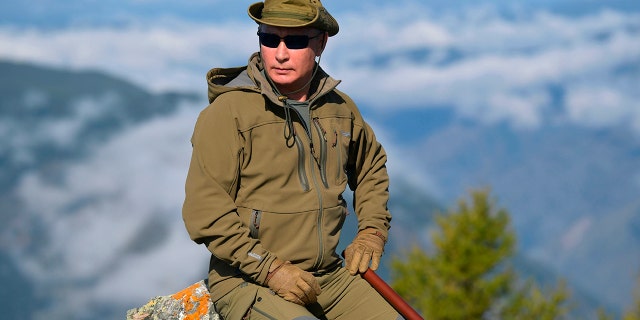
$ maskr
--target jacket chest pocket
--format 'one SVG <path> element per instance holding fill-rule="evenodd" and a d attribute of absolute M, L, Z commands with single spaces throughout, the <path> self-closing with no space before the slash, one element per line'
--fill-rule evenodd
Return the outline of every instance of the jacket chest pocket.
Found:
<path fill-rule="evenodd" d="M 333 176 L 337 184 L 345 183 L 347 179 L 346 169 L 348 160 L 349 151 L 349 147 L 351 139 L 351 132 L 349 127 L 340 126 L 338 121 L 336 124 L 332 126 L 329 140 L 330 158 L 328 162 L 331 169 L 327 169 L 332 177 Z"/>
<path fill-rule="evenodd" d="M 260 221 L 262 217 L 262 211 L 253 209 L 251 211 L 249 223 L 250 236 L 255 239 L 258 239 L 259 237 Z"/>

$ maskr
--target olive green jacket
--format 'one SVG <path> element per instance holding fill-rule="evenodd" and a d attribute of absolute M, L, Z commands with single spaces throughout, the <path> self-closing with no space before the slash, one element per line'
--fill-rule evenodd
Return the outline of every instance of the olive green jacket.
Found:
<path fill-rule="evenodd" d="M 345 94 L 335 89 L 339 82 L 331 78 L 320 67 L 311 86 L 309 128 L 299 118 L 297 112 L 278 99 L 262 70 L 260 59 L 256 52 L 245 67 L 210 70 L 207 75 L 210 105 L 199 114 L 192 137 L 193 152 L 186 183 L 186 195 L 183 207 L 183 218 L 189 235 L 195 242 L 205 244 L 212 254 L 209 276 L 209 284 L 214 302 L 243 281 L 264 284 L 270 265 L 276 257 L 289 261 L 303 269 L 318 274 L 333 270 L 343 262 L 335 251 L 347 210 L 342 194 L 348 184 L 354 192 L 354 206 L 360 229 L 375 228 L 387 236 L 391 216 L 387 209 L 388 193 L 388 177 L 386 169 L 386 154 L 352 100 Z"/>

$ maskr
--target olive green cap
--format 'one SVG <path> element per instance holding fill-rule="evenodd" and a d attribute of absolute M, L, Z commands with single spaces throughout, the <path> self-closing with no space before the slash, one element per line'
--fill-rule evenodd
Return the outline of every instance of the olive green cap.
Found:
<path fill-rule="evenodd" d="M 266 0 L 263 2 L 258 2 L 249 6 L 248 11 L 249 16 L 259 24 L 262 24 L 279 27 L 313 27 L 328 32 L 328 36 L 333 36 L 338 33 L 339 27 L 337 22 L 323 6 L 320 0 Z"/>

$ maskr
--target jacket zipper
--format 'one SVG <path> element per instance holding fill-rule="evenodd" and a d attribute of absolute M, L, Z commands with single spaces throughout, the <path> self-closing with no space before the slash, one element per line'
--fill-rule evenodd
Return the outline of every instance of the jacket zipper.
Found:
<path fill-rule="evenodd" d="M 321 266 L 324 259 L 323 229 L 322 226 L 324 212 L 322 191 L 319 187 L 315 173 L 313 172 L 314 162 L 316 162 L 319 167 L 321 177 L 323 185 L 328 189 L 328 184 L 326 178 L 326 162 L 327 144 L 326 133 L 319 123 L 319 119 L 316 117 L 312 119 L 319 134 L 319 139 L 321 143 L 321 149 L 320 164 L 315 158 L 313 147 L 313 140 L 311 130 L 308 133 L 310 152 L 312 156 L 310 159 L 311 177 L 317 194 L 318 200 L 317 234 L 318 240 L 318 253 L 313 268 L 317 269 Z M 298 136 L 294 134 L 295 142 L 298 148 L 298 168 L 299 178 L 305 192 L 310 190 L 309 183 L 304 166 L 305 159 L 302 142 Z M 309 105 L 310 116 L 311 118 L 312 101 Z"/>
<path fill-rule="evenodd" d="M 312 117 L 310 112 L 310 117 L 319 136 L 320 146 L 320 160 L 316 159 L 313 141 L 312 131 L 309 130 L 310 149 L 312 156 L 310 160 L 311 176 L 318 199 L 317 233 L 318 245 L 318 251 L 316 261 L 313 266 L 313 269 L 318 269 L 322 264 L 324 260 L 323 222 L 324 209 L 323 208 L 323 198 L 322 191 L 317 180 L 317 177 L 314 171 L 314 162 L 319 168 L 322 184 L 328 189 L 328 184 L 326 180 L 326 176 L 325 172 L 327 147 L 326 142 L 326 134 L 320 124 L 318 117 Z M 311 108 L 311 103 L 308 107 Z"/>
<path fill-rule="evenodd" d="M 323 216 L 323 198 L 321 189 L 319 187 L 316 176 L 313 171 L 313 164 L 314 160 L 310 159 L 311 165 L 311 174 L 314 185 L 318 198 L 318 208 L 317 225 L 318 247 L 318 252 L 317 256 L 316 261 L 313 266 L 313 269 L 318 269 L 321 265 L 324 259 L 324 255 L 323 254 L 324 250 L 323 241 L 323 233 L 322 235 L 323 230 L 322 226 Z"/>

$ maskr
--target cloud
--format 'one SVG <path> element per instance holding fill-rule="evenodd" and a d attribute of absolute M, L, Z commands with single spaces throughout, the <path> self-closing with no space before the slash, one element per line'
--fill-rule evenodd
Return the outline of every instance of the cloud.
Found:
<path fill-rule="evenodd" d="M 577 85 L 568 88 L 566 96 L 566 104 L 569 120 L 575 123 L 584 123 L 590 126 L 600 128 L 618 124 L 627 124 L 634 128 L 640 132 L 640 94 L 637 92 L 622 92 L 609 87 L 593 87 Z"/>
<path fill-rule="evenodd" d="M 524 128 L 534 128 L 546 122 L 545 114 L 554 103 L 558 103 L 566 118 L 584 125 L 594 124 L 575 114 L 576 97 L 558 98 L 549 87 L 559 87 L 574 92 L 577 87 L 618 96 L 623 101 L 634 101 L 639 85 L 621 85 L 627 82 L 640 83 L 637 67 L 633 70 L 620 72 L 640 64 L 640 17 L 639 13 L 602 10 L 579 16 L 568 16 L 546 11 L 515 12 L 507 16 L 491 6 L 480 6 L 454 11 L 432 12 L 425 4 L 409 3 L 404 7 L 371 6 L 357 12 L 340 11 L 341 32 L 330 40 L 329 47 L 322 60 L 323 67 L 336 77 L 344 80 L 341 87 L 362 104 L 382 112 L 404 108 L 443 107 L 454 108 L 459 116 L 472 117 L 490 123 L 502 121 Z M 243 65 L 250 54 L 257 49 L 254 23 L 242 15 L 240 22 L 200 23 L 166 19 L 141 23 L 128 23 L 116 28 L 100 27 L 48 30 L 0 26 L 0 42 L 13 44 L 0 48 L 0 57 L 16 60 L 37 62 L 73 68 L 96 68 L 122 76 L 155 91 L 170 89 L 192 90 L 205 94 L 204 74 L 210 67 Z M 621 106 L 621 113 L 637 118 L 637 102 Z"/>
<path fill-rule="evenodd" d="M 536 128 L 546 123 L 552 112 L 554 120 L 563 119 L 568 123 L 593 127 L 627 125 L 640 132 L 640 57 L 640 17 L 639 13 L 604 10 L 580 16 L 567 16 L 545 11 L 519 12 L 507 17 L 491 6 L 480 6 L 457 11 L 432 12 L 425 5 L 414 3 L 402 7 L 372 6 L 357 12 L 343 12 L 337 17 L 341 25 L 340 35 L 330 39 L 329 47 L 321 63 L 330 74 L 343 81 L 339 88 L 351 95 L 361 106 L 383 113 L 413 108 L 452 108 L 459 117 L 472 118 L 488 123 L 507 122 L 518 128 Z M 0 47 L 0 58 L 36 62 L 76 69 L 95 68 L 124 77 L 154 91 L 171 89 L 190 90 L 205 95 L 204 73 L 213 66 L 236 66 L 245 64 L 248 56 L 257 48 L 254 23 L 242 15 L 240 22 L 200 23 L 167 19 L 143 24 L 130 23 L 117 27 L 94 27 L 47 30 L 32 28 L 0 27 L 0 42 L 13 44 Z M 45 138 L 64 144 L 73 134 L 74 123 L 50 123 L 44 132 L 54 132 Z M 43 97 L 31 96 L 32 103 L 35 107 Z M 2 132 L 12 125 L 0 126 Z M 24 152 L 15 154 L 28 158 Z"/>
<path fill-rule="evenodd" d="M 564 253 L 568 252 L 573 249 L 582 242 L 583 242 L 586 234 L 593 225 L 593 219 L 586 217 L 581 217 L 578 221 L 574 222 L 567 232 L 561 237 L 561 247 Z"/>
<path fill-rule="evenodd" d="M 605 11 L 589 16 L 578 18 L 565 17 L 543 12 L 520 18 L 508 19 L 490 10 L 465 12 L 461 14 L 441 17 L 420 17 L 431 22 L 422 28 L 411 28 L 415 23 L 408 14 L 405 20 L 396 18 L 394 12 L 382 14 L 382 21 L 367 25 L 367 15 L 349 21 L 354 33 L 367 35 L 363 45 L 350 54 L 342 55 L 334 71 L 344 77 L 346 90 L 368 105 L 383 111 L 410 108 L 448 105 L 457 110 L 458 114 L 490 122 L 503 121 L 522 127 L 536 127 L 544 122 L 545 111 L 552 106 L 554 97 L 549 88 L 555 86 L 565 87 L 582 86 L 601 91 L 609 91 L 618 96 L 635 96 L 640 86 L 623 86 L 621 82 L 640 83 L 637 69 L 621 75 L 618 70 L 638 66 L 640 52 L 639 15 Z M 430 33 L 438 35 L 432 43 L 404 41 L 399 44 L 398 39 L 412 39 L 427 38 Z M 638 104 L 632 103 L 620 106 L 627 115 L 635 115 Z M 403 20 L 405 25 L 393 26 L 395 20 Z M 350 47 L 350 41 L 339 46 Z M 395 32 L 389 30 L 392 25 Z"/>
<path fill-rule="evenodd" d="M 237 65 L 246 64 L 247 59 L 257 46 L 256 40 L 248 36 L 255 34 L 256 25 L 231 23 L 223 25 L 207 25 L 182 22 L 165 22 L 156 26 L 142 25 L 128 25 L 120 28 L 102 27 L 79 29 L 72 28 L 59 30 L 19 29 L 12 27 L 0 27 L 0 42 L 13 44 L 0 48 L 0 58 L 18 61 L 26 61 L 74 69 L 99 69 L 125 78 L 154 91 L 170 89 L 195 90 L 204 86 L 204 75 L 210 67 L 217 65 Z M 248 37 L 237 37 L 244 33 Z"/>
<path fill-rule="evenodd" d="M 40 117 L 47 120 L 39 122 L 35 126 L 33 119 L 23 118 L 14 114 L 9 115 L 0 121 L 0 134 L 7 138 L 0 142 L 0 154 L 6 158 L 9 164 L 18 164 L 22 166 L 29 166 L 37 162 L 37 157 L 42 155 L 43 146 L 48 146 L 70 150 L 74 149 L 74 145 L 79 137 L 87 127 L 87 123 L 103 118 L 109 111 L 121 104 L 121 99 L 116 93 L 108 93 L 91 97 L 81 97 L 69 102 L 70 114 L 66 117 L 60 117 L 43 111 L 52 103 L 45 92 L 32 88 L 24 93 L 20 106 L 25 106 L 31 114 L 44 114 Z M 30 130 L 25 130 L 25 126 L 31 126 Z"/>
<path fill-rule="evenodd" d="M 206 249 L 190 241 L 181 218 L 181 206 L 184 195 L 184 181 L 191 150 L 189 140 L 199 107 L 185 107 L 176 114 L 151 120 L 139 126 L 126 130 L 103 145 L 97 146 L 89 159 L 82 162 L 71 162 L 58 168 L 60 179 L 53 181 L 33 173 L 23 176 L 16 190 L 17 198 L 24 202 L 31 219 L 47 226 L 45 239 L 37 244 L 39 250 L 31 251 L 28 241 L 11 249 L 16 252 L 21 269 L 38 284 L 41 293 L 53 299 L 50 309 L 44 310 L 47 315 L 54 314 L 67 318 L 89 311 L 95 311 L 92 306 L 123 306 L 132 307 L 160 294 L 169 294 L 204 277 L 208 256 Z M 30 201 L 36 194 L 38 201 Z"/>

